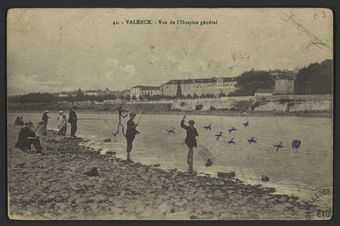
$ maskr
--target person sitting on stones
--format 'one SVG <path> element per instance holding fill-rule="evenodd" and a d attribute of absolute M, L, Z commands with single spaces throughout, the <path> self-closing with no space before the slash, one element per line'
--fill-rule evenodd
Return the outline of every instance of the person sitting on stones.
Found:
<path fill-rule="evenodd" d="M 18 139 L 16 143 L 15 147 L 20 149 L 24 151 L 29 150 L 31 150 L 31 145 L 33 144 L 37 152 L 38 153 L 42 153 L 43 155 L 42 149 L 39 138 L 37 137 L 36 137 L 35 133 L 32 128 L 33 127 L 33 123 L 30 121 L 27 122 L 23 124 L 26 125 L 20 130 Z"/>

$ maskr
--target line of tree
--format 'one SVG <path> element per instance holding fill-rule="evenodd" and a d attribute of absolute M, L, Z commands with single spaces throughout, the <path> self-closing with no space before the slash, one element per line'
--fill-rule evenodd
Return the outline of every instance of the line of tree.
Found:
<path fill-rule="evenodd" d="M 273 76 L 271 76 L 269 72 L 265 71 L 261 71 L 252 70 L 245 72 L 238 77 L 237 78 L 237 82 L 236 86 L 238 89 L 229 95 L 234 96 L 253 96 L 258 89 L 271 89 L 274 87 L 275 83 Z"/>
<path fill-rule="evenodd" d="M 8 102 L 13 103 L 19 103 L 23 104 L 28 103 L 51 103 L 55 102 L 55 97 L 52 95 L 48 93 L 43 93 L 37 92 L 39 93 L 29 93 L 24 95 L 10 96 L 8 98 Z"/>
<path fill-rule="evenodd" d="M 112 94 L 107 95 L 95 96 L 91 96 L 83 95 L 83 93 L 77 92 L 77 95 L 73 96 L 59 97 L 51 95 L 53 94 L 45 93 L 36 92 L 32 93 L 29 93 L 24 95 L 10 96 L 8 98 L 8 102 L 11 103 L 19 103 L 23 104 L 28 103 L 54 103 L 58 101 L 66 101 L 70 102 L 83 101 L 98 101 L 100 102 L 106 100 L 114 100 L 118 99 L 125 100 L 130 100 L 130 96 L 128 95 L 124 96 L 122 95 L 118 97 Z"/>
<path fill-rule="evenodd" d="M 303 68 L 299 71 L 295 80 L 295 94 L 333 94 L 333 61 L 328 59 L 320 63 L 313 63 Z"/>

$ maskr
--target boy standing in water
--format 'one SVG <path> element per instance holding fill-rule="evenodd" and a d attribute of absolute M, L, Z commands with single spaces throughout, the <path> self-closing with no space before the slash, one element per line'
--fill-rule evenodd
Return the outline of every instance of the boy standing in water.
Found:
<path fill-rule="evenodd" d="M 130 113 L 130 118 L 127 123 L 126 137 L 127 141 L 127 160 L 130 161 L 131 161 L 130 157 L 130 153 L 132 149 L 132 144 L 136 134 L 140 134 L 139 133 L 136 129 L 136 128 L 138 124 L 135 124 L 134 120 L 136 115 L 135 113 Z"/>
<path fill-rule="evenodd" d="M 189 120 L 189 126 L 188 126 L 184 124 L 186 116 L 185 114 L 181 122 L 181 127 L 185 129 L 187 133 L 187 135 L 185 139 L 185 143 L 187 144 L 188 148 L 187 162 L 189 166 L 189 173 L 193 173 L 193 148 L 198 146 L 197 145 L 196 136 L 198 136 L 198 133 L 194 125 L 195 122 L 193 120 Z"/>

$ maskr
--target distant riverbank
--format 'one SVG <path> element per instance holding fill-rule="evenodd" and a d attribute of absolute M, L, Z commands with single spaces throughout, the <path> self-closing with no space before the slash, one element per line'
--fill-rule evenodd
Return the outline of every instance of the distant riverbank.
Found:
<path fill-rule="evenodd" d="M 332 117 L 334 113 L 329 111 L 309 112 L 248 112 L 226 111 L 220 110 L 198 111 L 178 111 L 174 110 L 164 111 L 150 111 L 144 108 L 139 109 L 131 110 L 129 111 L 134 112 L 138 114 L 161 115 L 182 115 L 186 114 L 193 115 L 204 115 L 227 116 L 251 116 L 255 117 L 272 116 L 289 116 L 310 117 Z M 46 108 L 38 110 L 37 109 L 33 110 L 27 109 L 12 109 L 8 110 L 8 112 L 21 114 L 22 113 L 30 112 L 35 113 L 41 113 L 45 110 L 53 111 L 58 112 L 56 111 L 62 110 L 67 113 L 69 109 L 60 108 L 56 109 L 46 107 Z M 78 112 L 88 113 L 105 114 L 109 112 L 115 113 L 117 112 L 113 109 L 109 111 L 96 111 L 92 109 L 78 109 Z"/>
<path fill-rule="evenodd" d="M 188 113 L 194 115 L 203 115 L 246 116 L 297 116 L 320 117 L 332 117 L 333 113 L 333 101 L 331 96 L 327 95 L 288 95 L 284 96 L 256 97 L 230 97 L 206 99 L 179 99 L 169 103 L 169 101 L 137 102 L 131 102 L 115 104 L 109 103 L 104 103 L 96 104 L 86 101 L 70 103 L 72 102 L 43 103 L 19 104 L 8 103 L 8 112 L 17 112 L 24 111 L 37 112 L 47 110 L 51 111 L 68 110 L 73 105 L 77 105 L 78 111 L 87 112 L 106 112 L 115 111 L 119 105 L 131 112 L 147 114 L 183 114 Z"/>

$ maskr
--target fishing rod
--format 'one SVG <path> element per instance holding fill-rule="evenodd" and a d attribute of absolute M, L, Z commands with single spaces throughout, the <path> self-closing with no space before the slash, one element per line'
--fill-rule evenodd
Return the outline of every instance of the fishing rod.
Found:
<path fill-rule="evenodd" d="M 140 124 L 139 123 L 141 120 L 143 116 L 144 111 L 142 111 L 142 113 L 136 124 Z"/>
<path fill-rule="evenodd" d="M 102 120 L 107 121 L 105 120 L 109 120 L 111 119 L 107 119 L 93 118 L 78 118 L 78 120 Z"/>

